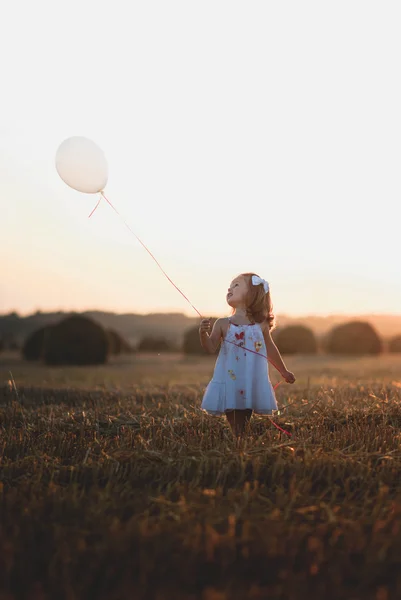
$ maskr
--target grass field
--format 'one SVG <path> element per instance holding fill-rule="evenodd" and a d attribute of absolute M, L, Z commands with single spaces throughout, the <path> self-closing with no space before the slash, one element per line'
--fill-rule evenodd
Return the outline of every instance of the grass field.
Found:
<path fill-rule="evenodd" d="M 212 373 L 215 358 L 187 359 L 177 355 L 123 357 L 102 368 L 52 368 L 24 363 L 12 354 L 0 356 L 0 600 L 103 599 L 211 600 L 279 598 L 285 600 L 305 598 L 390 600 L 401 597 L 401 450 L 401 356 L 355 359 L 323 356 L 286 358 L 287 365 L 298 378 L 294 387 L 283 383 L 276 392 L 281 412 L 273 420 L 292 433 L 291 439 L 277 430 L 266 417 L 253 417 L 248 439 L 237 445 L 224 419 L 206 415 L 199 409 L 203 390 Z"/>

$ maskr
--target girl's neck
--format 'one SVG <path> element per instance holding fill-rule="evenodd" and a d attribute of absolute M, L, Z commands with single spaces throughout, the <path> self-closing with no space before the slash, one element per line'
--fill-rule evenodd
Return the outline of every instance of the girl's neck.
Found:
<path fill-rule="evenodd" d="M 247 317 L 247 315 L 246 308 L 235 308 L 233 317 L 234 316 L 237 316 L 235 317 L 246 319 Z"/>
<path fill-rule="evenodd" d="M 241 307 L 234 309 L 233 317 L 238 323 L 239 324 L 249 324 L 250 320 L 247 314 L 247 312 L 246 308 L 239 308 Z"/>

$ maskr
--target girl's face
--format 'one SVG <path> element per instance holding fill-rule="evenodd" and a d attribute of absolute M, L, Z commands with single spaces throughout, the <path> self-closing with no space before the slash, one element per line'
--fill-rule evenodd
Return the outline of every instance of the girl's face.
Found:
<path fill-rule="evenodd" d="M 239 276 L 232 281 L 228 289 L 228 292 L 226 297 L 228 305 L 234 308 L 245 307 L 245 303 L 248 290 L 247 283 L 243 276 Z"/>

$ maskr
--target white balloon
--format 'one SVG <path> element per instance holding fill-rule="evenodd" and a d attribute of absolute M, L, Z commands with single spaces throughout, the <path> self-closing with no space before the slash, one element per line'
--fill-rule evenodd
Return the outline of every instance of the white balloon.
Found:
<path fill-rule="evenodd" d="M 108 166 L 106 158 L 101 148 L 91 140 L 87 138 L 79 136 L 67 138 L 60 146 L 57 151 L 55 162 L 57 171 L 62 180 L 69 186 L 78 191 L 86 193 L 96 193 L 104 190 L 107 183 L 108 177 Z"/>

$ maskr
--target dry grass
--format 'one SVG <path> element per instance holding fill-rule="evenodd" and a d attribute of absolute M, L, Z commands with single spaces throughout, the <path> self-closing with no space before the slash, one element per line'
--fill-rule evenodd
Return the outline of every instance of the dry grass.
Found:
<path fill-rule="evenodd" d="M 0 599 L 145 599 L 206 600 L 284 598 L 366 599 L 385 600 L 401 597 L 401 499 L 399 477 L 401 462 L 401 358 L 347 359 L 324 357 L 288 359 L 288 365 L 298 376 L 297 385 L 278 387 L 278 402 L 284 408 L 275 421 L 293 433 L 291 440 L 277 431 L 266 418 L 254 417 L 247 440 L 237 446 L 223 418 L 209 417 L 200 411 L 201 393 L 213 369 L 213 359 L 186 360 L 179 357 L 136 357 L 97 369 L 51 369 L 22 363 L 8 355 L 0 366 L 0 449 Z M 18 392 L 8 383 L 12 371 Z"/>

